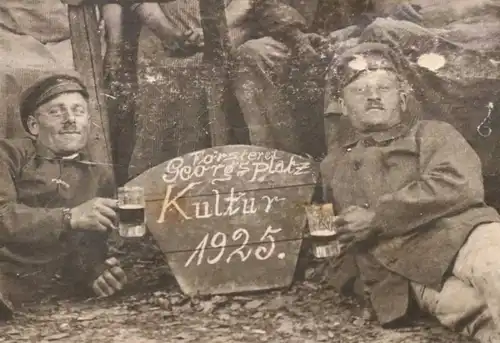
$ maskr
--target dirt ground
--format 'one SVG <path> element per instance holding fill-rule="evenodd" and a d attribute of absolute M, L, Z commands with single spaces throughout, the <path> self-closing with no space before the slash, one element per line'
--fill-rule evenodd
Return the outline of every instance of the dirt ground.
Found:
<path fill-rule="evenodd" d="M 311 268 L 307 274 L 313 277 L 306 281 L 297 282 L 290 289 L 250 294 L 201 298 L 189 298 L 182 295 L 159 250 L 149 241 L 138 245 L 114 251 L 121 259 L 130 279 L 129 287 L 125 292 L 111 299 L 82 299 L 66 294 L 64 285 L 56 285 L 54 289 L 43 293 L 38 304 L 28 304 L 12 321 L 0 324 L 0 342 L 103 342 L 138 343 L 171 342 L 226 343 L 287 342 L 294 343 L 339 342 L 401 343 L 405 342 L 434 343 L 459 343 L 472 341 L 448 332 L 436 323 L 425 319 L 419 320 L 410 326 L 396 330 L 385 330 L 370 322 L 363 320 L 359 306 L 351 300 L 339 297 L 335 292 L 320 282 L 315 282 Z"/>

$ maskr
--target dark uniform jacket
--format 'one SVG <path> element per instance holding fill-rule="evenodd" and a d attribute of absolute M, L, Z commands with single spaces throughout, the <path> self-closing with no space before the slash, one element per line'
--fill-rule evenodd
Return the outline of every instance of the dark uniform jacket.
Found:
<path fill-rule="evenodd" d="M 95 266 L 101 266 L 106 256 L 106 237 L 97 232 L 72 232 L 64 235 L 63 208 L 71 208 L 95 197 L 112 197 L 114 192 L 107 169 L 100 165 L 87 160 L 85 154 L 81 153 L 73 159 L 64 160 L 53 156 L 50 151 L 37 146 L 30 138 L 14 140 L 0 140 L 0 272 L 9 272 L 13 269 L 21 272 L 24 266 L 45 265 L 68 253 L 75 259 L 74 271 L 82 276 Z"/>
<path fill-rule="evenodd" d="M 449 124 L 437 121 L 419 121 L 413 118 L 387 132 L 369 137 L 358 136 L 354 139 L 341 141 L 331 147 L 328 155 L 321 165 L 325 193 L 333 202 L 337 213 L 351 205 L 365 206 L 375 212 L 373 226 L 381 230 L 379 237 L 355 254 L 347 254 L 338 261 L 338 273 L 334 283 L 340 290 L 358 271 L 370 289 L 372 304 L 382 324 L 388 323 L 405 315 L 409 301 L 409 280 L 434 288 L 440 289 L 457 253 L 472 230 L 479 224 L 500 220 L 498 212 L 484 203 L 481 167 L 479 158 L 462 136 Z M 360 271 L 352 270 L 353 265 Z"/>

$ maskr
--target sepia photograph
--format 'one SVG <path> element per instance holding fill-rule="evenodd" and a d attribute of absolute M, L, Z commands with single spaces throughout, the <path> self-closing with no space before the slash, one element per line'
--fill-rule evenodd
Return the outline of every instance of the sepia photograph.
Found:
<path fill-rule="evenodd" d="M 500 343 L 500 0 L 0 0 L 0 343 L 78 343 L 82 342 L 137 343 Z"/>

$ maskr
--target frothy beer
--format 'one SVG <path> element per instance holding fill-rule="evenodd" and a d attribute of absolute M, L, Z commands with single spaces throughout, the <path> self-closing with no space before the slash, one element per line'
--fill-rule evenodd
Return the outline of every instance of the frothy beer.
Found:
<path fill-rule="evenodd" d="M 334 240 L 335 238 L 336 232 L 333 230 L 325 229 L 321 229 L 323 230 L 311 231 L 310 234 L 311 238 L 316 242 L 324 242 L 328 243 Z"/>
<path fill-rule="evenodd" d="M 333 206 L 330 202 L 329 204 L 314 204 L 306 205 L 306 212 L 308 225 L 312 242 L 312 247 L 313 253 L 316 258 L 322 258 L 335 256 L 340 253 L 340 247 L 338 241 L 336 241 L 336 232 L 333 224 L 334 220 L 334 213 Z"/>
<path fill-rule="evenodd" d="M 119 234 L 123 237 L 140 237 L 144 235 L 146 230 L 145 221 L 145 209 L 144 194 L 142 189 L 138 187 L 132 188 L 123 188 L 119 189 L 118 209 L 119 223 Z"/>

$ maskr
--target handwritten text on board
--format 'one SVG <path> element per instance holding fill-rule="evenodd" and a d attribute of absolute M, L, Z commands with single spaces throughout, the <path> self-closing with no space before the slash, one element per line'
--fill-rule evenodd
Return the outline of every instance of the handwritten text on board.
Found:
<path fill-rule="evenodd" d="M 313 159 L 263 147 L 243 145 L 230 145 L 210 148 L 186 154 L 162 163 L 129 182 L 144 187 L 147 198 L 146 214 L 148 219 L 148 226 L 159 247 L 166 255 L 167 261 L 181 288 L 187 294 L 218 294 L 283 287 L 291 283 L 300 249 L 305 218 L 304 204 L 310 202 L 317 179 L 317 165 Z"/>
<path fill-rule="evenodd" d="M 170 160 L 165 169 L 165 173 L 163 177 L 164 181 L 168 183 L 174 183 L 177 181 L 187 181 L 210 177 L 213 185 L 219 182 L 229 181 L 236 177 L 245 177 L 250 182 L 264 181 L 268 176 L 273 174 L 302 175 L 309 173 L 310 163 L 300 161 L 293 156 L 285 160 L 279 157 L 277 149 L 263 152 L 249 151 L 228 152 L 226 153 L 215 151 L 208 153 L 204 150 L 193 153 L 193 164 L 185 164 L 185 158 L 180 157 Z"/>
<path fill-rule="evenodd" d="M 276 205 L 286 201 L 285 197 L 267 195 L 260 193 L 257 197 L 254 192 L 237 191 L 235 187 L 230 187 L 228 192 L 223 193 L 217 188 L 225 183 L 229 183 L 234 179 L 245 179 L 249 182 L 262 182 L 271 175 L 279 174 L 292 176 L 296 176 L 310 173 L 310 163 L 302 161 L 293 155 L 284 157 L 276 150 L 254 151 L 247 150 L 230 152 L 211 151 L 201 150 L 190 154 L 190 158 L 182 157 L 172 159 L 166 164 L 163 179 L 167 186 L 162 208 L 157 223 L 164 223 L 167 211 L 176 211 L 183 220 L 200 220 L 221 217 L 234 217 L 250 215 L 269 214 Z M 273 255 L 275 248 L 276 234 L 280 233 L 283 229 L 267 225 L 264 232 L 255 237 L 257 229 L 249 230 L 244 227 L 235 227 L 225 232 L 206 233 L 196 246 L 184 266 L 223 263 L 229 263 L 235 259 L 244 262 L 251 258 L 259 260 L 266 260 Z M 201 200 L 195 198 L 191 201 L 179 203 L 179 199 L 208 182 L 212 185 L 211 195 Z M 190 182 L 182 189 L 175 188 L 177 182 Z M 262 243 L 256 247 L 247 244 L 256 241 Z M 278 258 L 285 258 L 285 253 L 278 253 Z"/>
<path fill-rule="evenodd" d="M 273 235 L 283 230 L 281 228 L 273 229 L 270 225 L 260 239 L 261 243 L 271 243 L 266 245 L 260 245 L 254 250 L 247 245 L 250 239 L 250 233 L 245 228 L 239 228 L 235 230 L 231 236 L 232 243 L 231 245 L 226 234 L 222 232 L 217 232 L 211 236 L 207 233 L 190 256 L 185 265 L 186 267 L 190 265 L 197 256 L 196 265 L 200 265 L 204 260 L 209 264 L 215 264 L 221 261 L 224 261 L 229 264 L 233 258 L 237 258 L 244 263 L 248 258 L 253 257 L 259 260 L 266 260 L 271 257 L 275 249 L 275 239 Z M 213 257 L 205 257 L 207 246 L 211 249 L 218 249 L 218 251 Z M 225 256 L 226 248 L 231 246 L 237 241 L 241 241 L 240 246 L 235 249 L 231 250 Z M 286 256 L 282 253 L 277 256 L 281 259 Z"/>
<path fill-rule="evenodd" d="M 215 217 L 223 217 L 232 216 L 240 214 L 254 214 L 261 210 L 268 214 L 271 211 L 273 203 L 286 200 L 277 196 L 272 197 L 265 195 L 258 197 L 248 196 L 247 192 L 236 192 L 232 186 L 230 193 L 226 195 L 221 195 L 217 189 L 212 190 L 213 194 L 213 198 L 208 201 L 193 201 L 191 205 L 191 211 L 184 209 L 178 204 L 177 200 L 189 190 L 200 184 L 201 183 L 191 183 L 185 188 L 180 191 L 174 196 L 172 196 L 172 185 L 168 185 L 166 194 L 158 221 L 158 223 L 164 223 L 166 211 L 171 208 L 175 209 L 185 220 L 195 219 L 199 219 Z"/>

